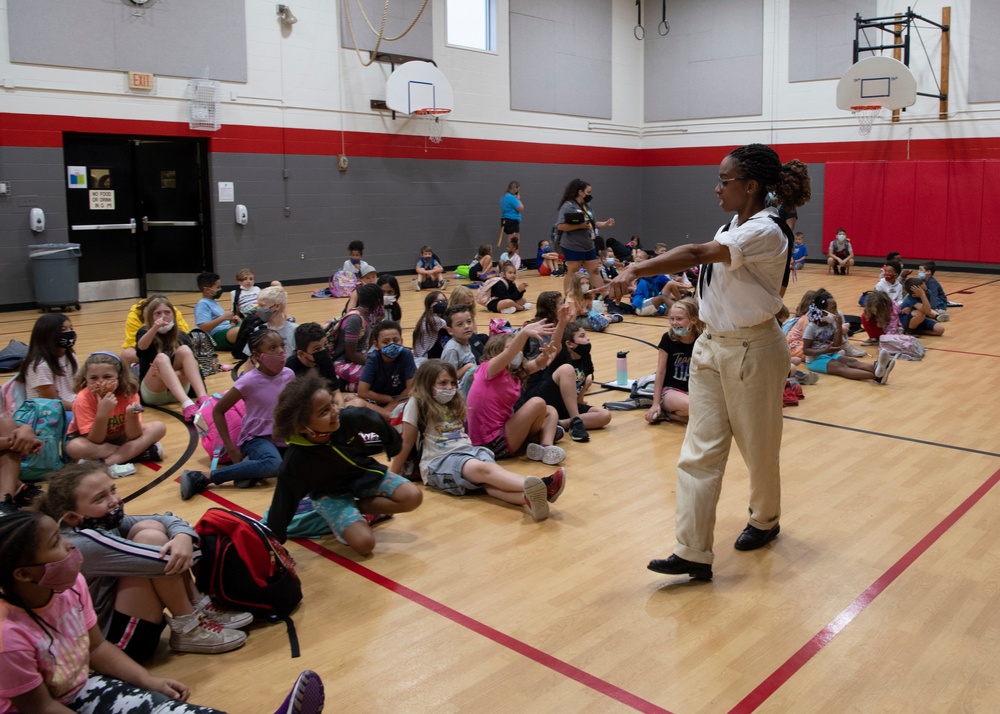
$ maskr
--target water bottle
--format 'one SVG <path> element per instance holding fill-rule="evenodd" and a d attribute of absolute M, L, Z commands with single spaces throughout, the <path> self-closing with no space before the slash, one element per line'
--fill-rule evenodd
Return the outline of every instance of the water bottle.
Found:
<path fill-rule="evenodd" d="M 628 379 L 627 351 L 619 351 L 617 354 L 616 366 L 617 370 L 617 384 L 621 386 L 627 385 Z"/>

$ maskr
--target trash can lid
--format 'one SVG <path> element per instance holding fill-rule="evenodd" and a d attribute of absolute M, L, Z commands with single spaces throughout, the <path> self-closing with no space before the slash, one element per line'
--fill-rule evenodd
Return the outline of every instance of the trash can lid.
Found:
<path fill-rule="evenodd" d="M 49 243 L 47 244 L 39 244 L 29 245 L 30 253 L 30 257 L 38 257 L 71 251 L 77 256 L 81 256 L 80 244 L 76 243 Z"/>

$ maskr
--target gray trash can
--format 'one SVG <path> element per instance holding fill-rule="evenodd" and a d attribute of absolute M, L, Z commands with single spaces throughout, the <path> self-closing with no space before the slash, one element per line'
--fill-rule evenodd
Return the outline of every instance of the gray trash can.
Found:
<path fill-rule="evenodd" d="M 45 311 L 58 307 L 64 310 L 74 305 L 79 311 L 79 259 L 82 254 L 80 244 L 72 243 L 29 245 L 36 303 Z"/>

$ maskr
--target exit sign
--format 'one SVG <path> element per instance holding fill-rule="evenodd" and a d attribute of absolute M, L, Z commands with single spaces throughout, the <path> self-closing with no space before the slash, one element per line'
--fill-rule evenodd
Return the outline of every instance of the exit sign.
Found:
<path fill-rule="evenodd" d="M 154 87 L 154 76 L 152 73 L 128 71 L 128 88 L 134 90 L 152 90 Z"/>

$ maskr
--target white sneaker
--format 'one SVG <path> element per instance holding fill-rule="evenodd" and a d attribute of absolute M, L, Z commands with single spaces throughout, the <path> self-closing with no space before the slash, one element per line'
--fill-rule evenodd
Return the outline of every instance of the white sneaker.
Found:
<path fill-rule="evenodd" d="M 888 377 L 894 366 L 896 362 L 896 358 L 892 357 L 885 366 L 881 376 L 876 379 L 877 383 L 884 385 L 888 383 Z"/>
<path fill-rule="evenodd" d="M 229 629 L 241 629 L 253 623 L 255 617 L 248 612 L 232 611 L 224 609 L 212 601 L 209 596 L 205 595 L 199 601 L 191 604 L 208 620 Z"/>
<path fill-rule="evenodd" d="M 869 356 L 867 352 L 851 344 L 845 342 L 842 350 L 846 356 L 855 357 L 867 357 Z"/>
<path fill-rule="evenodd" d="M 530 309 L 534 307 L 534 304 L 530 302 L 525 302 L 523 306 L 524 309 L 526 310 Z"/>
<path fill-rule="evenodd" d="M 516 307 L 508 307 L 510 308 L 505 308 L 499 311 L 502 314 L 512 314 L 516 312 L 518 312 L 517 311 Z"/>
<path fill-rule="evenodd" d="M 125 463 L 113 465 L 108 467 L 108 471 L 111 477 L 114 479 L 135 474 L 136 473 L 136 469 L 134 465 L 130 463 Z"/>
<path fill-rule="evenodd" d="M 420 292 L 421 290 L 421 286 L 419 278 L 413 278 L 413 282 L 415 291 Z"/>
<path fill-rule="evenodd" d="M 524 482 L 525 506 L 533 517 L 535 521 L 541 521 L 546 519 L 549 514 L 549 509 L 547 488 L 545 484 L 540 478 L 533 476 L 527 476 Z"/>
<path fill-rule="evenodd" d="M 205 618 L 198 613 L 170 619 L 171 634 L 169 641 L 170 648 L 178 652 L 187 652 L 213 654 L 228 652 L 240 648 L 245 642 L 248 636 L 244 632 L 234 629 L 225 628 Z M 191 628 L 191 618 L 197 618 L 197 623 Z"/>
<path fill-rule="evenodd" d="M 935 321 L 940 322 L 946 322 L 950 320 L 950 317 L 947 312 L 943 311 L 939 311 Z"/>
<path fill-rule="evenodd" d="M 555 446 L 544 446 L 534 443 L 528 443 L 526 451 L 526 455 L 529 460 L 540 461 L 548 465 L 556 465 L 562 462 L 566 458 L 566 453 L 561 447 Z"/>
<path fill-rule="evenodd" d="M 892 354 L 883 349 L 880 349 L 877 356 L 875 364 L 875 378 L 881 378 L 887 366 L 892 359 Z"/>

